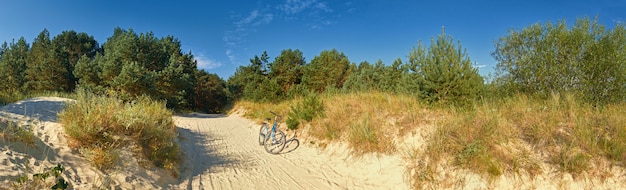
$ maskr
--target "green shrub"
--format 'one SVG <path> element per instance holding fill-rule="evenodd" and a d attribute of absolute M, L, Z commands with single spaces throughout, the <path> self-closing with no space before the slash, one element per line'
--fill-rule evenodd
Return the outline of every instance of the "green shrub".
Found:
<path fill-rule="evenodd" d="M 64 167 L 60 164 L 56 166 L 51 168 L 47 168 L 45 172 L 33 174 L 32 179 L 25 175 L 20 176 L 15 179 L 15 183 L 12 185 L 16 189 L 30 189 L 28 188 L 37 189 L 45 189 L 48 187 L 51 189 L 67 189 L 69 184 L 65 180 L 62 175 L 64 171 Z M 48 181 L 49 177 L 54 177 L 52 182 Z"/>
<path fill-rule="evenodd" d="M 301 119 L 308 122 L 312 121 L 315 117 L 324 116 L 324 106 L 322 101 L 320 101 L 317 95 L 313 94 L 305 98 L 302 102 L 298 102 L 295 106 L 291 106 L 291 110 L 288 115 L 287 124 L 289 129 L 297 129 L 299 124 Z"/>

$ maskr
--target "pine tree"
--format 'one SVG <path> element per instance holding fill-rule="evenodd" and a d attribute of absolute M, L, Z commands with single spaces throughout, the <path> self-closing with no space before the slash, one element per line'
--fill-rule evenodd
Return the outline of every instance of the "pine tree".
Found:
<path fill-rule="evenodd" d="M 79 79 L 76 77 L 74 72 L 76 65 L 82 56 L 85 56 L 91 59 L 95 57 L 97 53 L 101 51 L 98 42 L 91 36 L 85 33 L 78 33 L 72 30 L 64 31 L 52 39 L 51 44 L 52 44 L 51 48 L 53 51 L 53 61 L 65 67 L 66 83 L 63 89 L 68 92 L 73 91 Z"/>
<path fill-rule="evenodd" d="M 301 51 L 296 49 L 296 50 L 287 49 L 282 51 L 280 55 L 276 57 L 274 62 L 270 63 L 269 66 L 270 70 L 269 77 L 276 81 L 276 82 L 282 89 L 281 96 L 285 96 L 289 92 L 298 85 L 300 84 L 302 76 L 302 69 L 306 62 Z"/>
<path fill-rule="evenodd" d="M 352 71 L 350 69 L 350 62 L 345 54 L 341 53 L 335 49 L 331 50 L 326 50 L 321 52 L 319 56 L 314 57 L 311 62 L 304 70 L 302 81 L 307 87 L 307 88 L 316 92 L 321 92 L 325 91 L 327 87 L 338 88 L 342 88 L 344 83 Z"/>
<path fill-rule="evenodd" d="M 438 36 L 437 40 L 431 39 L 431 46 L 428 48 L 423 47 L 420 41 L 417 48 L 412 49 L 409 58 L 409 64 L 417 76 L 420 84 L 420 93 L 427 101 L 447 104 L 466 105 L 479 97 L 482 92 L 483 85 L 483 79 L 478 73 L 477 68 L 473 67 L 471 62 L 465 51 L 458 42 L 456 46 L 453 44 L 453 40 L 451 36 L 443 34 Z"/>
<path fill-rule="evenodd" d="M 60 48 L 58 47 L 54 48 L 49 37 L 49 33 L 47 29 L 44 29 L 33 42 L 31 50 L 27 61 L 25 73 L 26 78 L 25 89 L 29 91 L 63 91 L 68 90 L 68 75 L 67 67 L 61 63 L 59 59 L 56 58 L 54 49 Z"/>
<path fill-rule="evenodd" d="M 29 45 L 22 36 L 17 42 L 18 43 L 13 42 L 7 47 L 3 48 L 4 50 L 2 57 L 0 61 L 0 80 L 3 80 L 0 84 L 0 89 L 2 89 L 9 94 L 17 92 L 20 92 L 23 87 L 26 80 L 25 74 L 26 66 L 26 60 L 28 59 L 29 49 L 30 49 Z"/>

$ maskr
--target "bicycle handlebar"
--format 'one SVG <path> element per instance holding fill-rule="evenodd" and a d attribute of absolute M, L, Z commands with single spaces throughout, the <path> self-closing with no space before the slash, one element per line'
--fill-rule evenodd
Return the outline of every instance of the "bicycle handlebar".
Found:
<path fill-rule="evenodd" d="M 275 120 L 281 120 L 282 118 L 282 116 L 280 116 L 274 112 L 272 111 L 268 111 L 275 116 Z"/>

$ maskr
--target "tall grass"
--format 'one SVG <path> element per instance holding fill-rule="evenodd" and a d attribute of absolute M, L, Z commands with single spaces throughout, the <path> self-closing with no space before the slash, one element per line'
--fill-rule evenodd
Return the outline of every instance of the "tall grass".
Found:
<path fill-rule="evenodd" d="M 426 165 L 437 166 L 442 161 L 448 160 L 454 165 L 481 174 L 487 178 L 497 177 L 504 173 L 525 173 L 533 176 L 542 172 L 539 164 L 544 163 L 552 165 L 560 170 L 577 176 L 584 172 L 593 173 L 599 173 L 605 168 L 593 168 L 593 162 L 597 161 L 606 160 L 614 164 L 623 166 L 626 162 L 626 130 L 626 104 L 595 107 L 578 100 L 573 96 L 553 94 L 548 100 L 530 98 L 524 95 L 518 95 L 508 99 L 479 103 L 472 109 L 447 109 L 442 111 L 447 114 L 437 122 L 437 131 L 427 140 L 428 146 L 421 159 L 430 160 Z M 420 174 L 435 172 L 435 167 L 420 167 L 420 161 L 414 160 L 412 169 L 419 170 L 413 174 L 414 186 L 421 187 L 426 182 L 435 182 L 439 179 L 423 178 Z"/>
<path fill-rule="evenodd" d="M 535 98 L 524 95 L 517 95 L 503 99 L 482 100 L 469 107 L 460 108 L 437 106 L 423 106 L 417 99 L 407 96 L 373 92 L 367 93 L 347 93 L 321 94 L 320 99 L 324 108 L 324 115 L 305 123 L 306 135 L 316 138 L 319 144 L 338 142 L 347 142 L 355 154 L 363 154 L 372 152 L 393 153 L 397 151 L 394 140 L 421 127 L 432 127 L 432 134 L 426 134 L 426 146 L 408 151 L 410 177 L 415 188 L 429 187 L 425 184 L 437 184 L 446 180 L 441 167 L 457 167 L 479 174 L 490 181 L 504 174 L 513 174 L 535 176 L 544 172 L 542 165 L 546 164 L 559 170 L 577 176 L 584 173 L 604 175 L 605 169 L 600 167 L 601 163 L 626 167 L 626 103 L 596 107 L 569 95 L 554 94 L 548 99 Z M 301 103 L 305 99 L 295 99 L 276 104 L 245 102 L 235 103 L 250 110 L 248 117 L 261 118 L 269 110 L 276 109 L 283 113 L 289 112 L 292 105 Z"/>
<path fill-rule="evenodd" d="M 323 109 L 323 116 L 317 116 L 308 121 L 302 117 L 303 126 L 307 126 L 302 130 L 307 131 L 306 135 L 316 138 L 319 144 L 325 144 L 335 141 L 347 142 L 355 153 L 360 154 L 375 152 L 386 153 L 392 153 L 398 149 L 393 141 L 394 137 L 403 135 L 425 123 L 431 122 L 431 113 L 422 106 L 416 99 L 409 96 L 395 95 L 373 92 L 371 93 L 352 93 L 346 94 L 336 93 L 319 95 L 319 101 L 311 101 L 309 97 L 295 99 L 274 104 L 268 103 L 257 103 L 246 101 L 238 101 L 234 107 L 244 107 L 248 111 L 246 116 L 259 119 L 269 116 L 267 110 L 272 110 L 282 113 L 288 113 L 297 107 L 298 113 L 318 112 Z M 308 101 L 313 102 L 319 102 L 322 106 L 297 106 Z"/>
<path fill-rule="evenodd" d="M 177 170 L 180 160 L 180 150 L 175 138 L 177 132 L 172 119 L 172 112 L 166 108 L 164 103 L 152 100 L 147 97 L 142 97 L 132 102 L 124 102 L 120 99 L 115 97 L 98 96 L 80 90 L 77 94 L 77 101 L 73 104 L 69 104 L 63 112 L 59 113 L 59 118 L 72 142 L 73 148 L 82 149 L 95 166 L 103 170 L 113 168 L 119 160 L 115 150 L 127 145 L 135 145 L 139 147 L 139 153 L 156 166 L 170 170 L 173 174 L 177 175 Z"/>
<path fill-rule="evenodd" d="M 0 118 L 0 141 L 9 142 L 19 142 L 29 146 L 34 146 L 36 137 L 33 132 L 31 127 L 28 125 L 20 126 L 17 122 L 10 121 L 4 118 Z"/>

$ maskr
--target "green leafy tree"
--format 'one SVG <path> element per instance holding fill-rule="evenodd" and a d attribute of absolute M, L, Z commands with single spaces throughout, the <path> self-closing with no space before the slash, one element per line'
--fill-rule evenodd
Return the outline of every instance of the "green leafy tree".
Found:
<path fill-rule="evenodd" d="M 495 43 L 496 49 L 491 55 L 499 62 L 496 67 L 497 73 L 496 84 L 504 91 L 520 92 L 533 94 L 542 97 L 546 97 L 553 93 L 567 93 L 579 95 L 589 101 L 598 103 L 623 101 L 626 93 L 626 66 L 626 33 L 623 25 L 616 25 L 613 30 L 607 30 L 595 20 L 585 18 L 577 19 L 573 27 L 568 27 L 564 19 L 556 24 L 548 22 L 544 25 L 536 24 L 527 27 L 519 31 L 513 30 L 506 36 L 502 37 Z"/>
<path fill-rule="evenodd" d="M 302 79 L 302 83 L 306 85 L 311 90 L 317 92 L 321 92 L 325 91 L 327 87 L 338 88 L 342 88 L 344 83 L 347 79 L 351 72 L 350 67 L 350 62 L 346 55 L 334 49 L 332 50 L 327 50 L 323 51 L 317 56 L 312 59 L 310 64 L 306 67 L 305 67 Z"/>
<path fill-rule="evenodd" d="M 64 91 L 68 89 L 67 85 L 68 83 L 68 74 L 67 67 L 55 57 L 55 52 L 49 36 L 48 30 L 44 29 L 34 41 L 27 60 L 25 74 L 26 79 L 25 88 L 28 91 Z"/>
<path fill-rule="evenodd" d="M 0 80 L 2 81 L 0 84 L 0 88 L 9 94 L 21 91 L 21 90 L 25 83 L 26 79 L 25 73 L 26 67 L 26 61 L 27 61 L 30 49 L 29 45 L 22 36 L 17 42 L 12 42 L 9 46 L 3 45 L 4 52 L 2 54 L 2 58 L 0 61 Z"/>
<path fill-rule="evenodd" d="M 442 33 L 437 39 L 431 39 L 431 45 L 427 48 L 421 45 L 421 41 L 417 47 L 412 50 L 409 56 L 409 64 L 410 68 L 418 78 L 420 93 L 427 101 L 446 104 L 465 105 L 478 98 L 482 92 L 484 86 L 483 79 L 478 73 L 477 68 L 473 67 L 471 62 L 465 50 L 461 46 L 459 42 L 455 45 L 451 36 Z"/>

